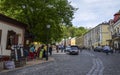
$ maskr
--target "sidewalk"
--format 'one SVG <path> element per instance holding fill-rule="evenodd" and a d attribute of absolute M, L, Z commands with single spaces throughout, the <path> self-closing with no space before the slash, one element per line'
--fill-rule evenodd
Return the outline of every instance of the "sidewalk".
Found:
<path fill-rule="evenodd" d="M 41 59 L 36 59 L 29 61 L 26 62 L 26 65 L 22 66 L 23 67 L 18 67 L 14 69 L 7 70 L 5 69 L 1 71 L 0 72 L 0 73 L 12 71 L 18 70 L 26 67 L 26 68 L 30 66 L 34 66 L 35 65 L 44 63 L 54 61 L 54 58 L 53 57 L 49 57 L 48 61 L 44 60 L 46 59 L 39 60 Z"/>

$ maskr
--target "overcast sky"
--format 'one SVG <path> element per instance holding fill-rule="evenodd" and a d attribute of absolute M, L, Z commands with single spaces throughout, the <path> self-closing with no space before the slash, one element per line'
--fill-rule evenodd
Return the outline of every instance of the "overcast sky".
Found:
<path fill-rule="evenodd" d="M 113 19 L 114 16 L 113 15 L 120 10 L 120 0 L 67 0 L 71 2 L 71 5 L 79 9 L 75 12 L 75 13 L 73 21 L 72 20 L 73 25 L 79 27 L 79 26 L 88 27 L 94 27 L 101 23 L 105 21 L 110 21 L 108 20 Z"/>

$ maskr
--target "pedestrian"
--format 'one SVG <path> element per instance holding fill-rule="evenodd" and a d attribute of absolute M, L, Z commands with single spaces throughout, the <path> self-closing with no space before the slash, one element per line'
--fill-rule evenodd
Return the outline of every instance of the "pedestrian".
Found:
<path fill-rule="evenodd" d="M 56 48 L 57 54 L 59 52 L 59 48 L 57 44 L 56 46 Z"/>
<path fill-rule="evenodd" d="M 60 47 L 62 53 L 64 50 L 64 46 L 62 45 Z"/>
<path fill-rule="evenodd" d="M 43 57 L 47 59 L 45 60 L 48 60 L 48 56 L 47 45 L 44 45 Z"/>
<path fill-rule="evenodd" d="M 107 45 L 106 44 L 103 48 L 103 50 L 106 54 L 107 56 L 111 50 L 109 46 Z"/>
<path fill-rule="evenodd" d="M 34 55 L 35 49 L 34 45 L 31 45 L 30 49 L 29 54 L 30 59 L 34 59 Z"/>
<path fill-rule="evenodd" d="M 49 51 L 50 55 L 52 55 L 52 46 L 50 44 Z"/>
<path fill-rule="evenodd" d="M 37 50 L 37 57 L 39 58 L 41 47 L 41 45 Z"/>
<path fill-rule="evenodd" d="M 39 51 L 39 58 L 42 59 L 43 58 L 44 46 L 45 45 L 42 45 Z"/>
<path fill-rule="evenodd" d="M 24 53 L 24 56 L 26 60 L 28 60 L 29 52 L 29 47 L 28 46 L 24 46 L 24 51 L 23 49 Z"/>

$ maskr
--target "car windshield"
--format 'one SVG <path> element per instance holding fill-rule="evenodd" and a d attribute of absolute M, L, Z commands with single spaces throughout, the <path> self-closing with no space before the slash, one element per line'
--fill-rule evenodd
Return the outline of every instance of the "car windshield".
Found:
<path fill-rule="evenodd" d="M 71 49 L 71 47 L 66 47 L 66 51 L 67 50 Z"/>
<path fill-rule="evenodd" d="M 103 48 L 100 46 L 96 47 L 99 48 Z"/>
<path fill-rule="evenodd" d="M 71 50 L 78 50 L 78 47 L 71 47 Z"/>

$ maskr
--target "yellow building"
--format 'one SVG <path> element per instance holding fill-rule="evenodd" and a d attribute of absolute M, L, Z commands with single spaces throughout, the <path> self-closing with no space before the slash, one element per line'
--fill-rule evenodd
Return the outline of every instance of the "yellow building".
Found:
<path fill-rule="evenodd" d="M 95 47 L 99 45 L 103 46 L 110 43 L 108 42 L 110 41 L 107 41 L 111 39 L 111 33 L 109 29 L 109 23 L 102 23 L 93 28 L 87 33 L 84 35 L 84 46 L 85 46 L 90 49 L 93 49 L 91 48 Z"/>
<path fill-rule="evenodd" d="M 102 30 L 101 35 L 101 39 L 102 37 L 101 41 L 101 45 L 107 45 L 105 44 L 109 45 L 109 40 L 111 40 L 111 33 L 109 29 L 109 25 L 101 25 L 102 29 L 100 30 Z"/>
<path fill-rule="evenodd" d="M 76 45 L 75 42 L 76 42 L 75 39 L 76 38 L 71 38 L 71 45 Z"/>

